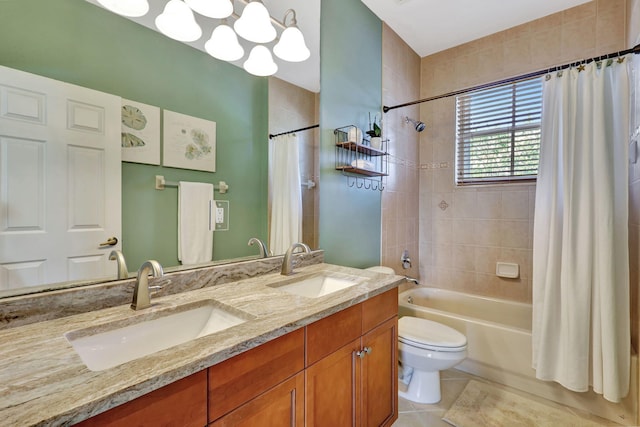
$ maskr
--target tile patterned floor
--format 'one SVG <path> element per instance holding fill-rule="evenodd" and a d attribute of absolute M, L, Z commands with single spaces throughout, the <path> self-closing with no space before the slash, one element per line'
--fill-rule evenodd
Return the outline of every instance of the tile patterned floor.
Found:
<path fill-rule="evenodd" d="M 524 396 L 542 403 L 560 408 L 564 408 L 578 416 L 600 423 L 604 426 L 621 426 L 618 424 L 569 408 L 524 392 L 494 383 L 454 369 L 452 369 L 441 372 L 441 386 L 442 400 L 436 404 L 418 404 L 399 398 L 399 417 L 392 427 L 453 427 L 441 419 L 462 392 L 470 379 L 492 384 L 519 395 Z M 399 387 L 404 387 L 400 381 Z"/>

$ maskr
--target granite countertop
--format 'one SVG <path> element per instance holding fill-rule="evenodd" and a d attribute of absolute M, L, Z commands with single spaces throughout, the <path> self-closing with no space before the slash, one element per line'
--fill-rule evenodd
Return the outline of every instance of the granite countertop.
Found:
<path fill-rule="evenodd" d="M 41 426 L 70 425 L 126 402 L 218 363 L 245 351 L 402 284 L 402 277 L 328 264 L 317 264 L 297 269 L 293 275 L 268 274 L 234 282 L 153 299 L 151 308 L 135 312 L 125 305 L 22 326 L 0 332 L 0 424 L 19 427 L 36 425 Z M 205 299 L 211 299 L 248 315 L 251 319 L 237 326 L 101 371 L 91 371 L 84 364 L 64 335 L 68 332 L 141 316 Z M 292 295 L 269 285 L 276 284 L 320 272 L 328 272 L 358 276 L 364 280 L 356 285 L 319 298 L 308 298 Z"/>

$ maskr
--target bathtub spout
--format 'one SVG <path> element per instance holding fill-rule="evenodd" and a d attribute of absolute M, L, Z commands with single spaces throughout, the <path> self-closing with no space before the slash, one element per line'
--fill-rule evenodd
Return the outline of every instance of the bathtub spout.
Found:
<path fill-rule="evenodd" d="M 405 276 L 405 280 L 416 285 L 420 285 L 419 281 L 417 279 L 407 276 Z"/>

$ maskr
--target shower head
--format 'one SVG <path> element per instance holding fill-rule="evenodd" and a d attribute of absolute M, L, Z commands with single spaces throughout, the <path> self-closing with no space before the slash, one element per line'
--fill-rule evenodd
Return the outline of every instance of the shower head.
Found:
<path fill-rule="evenodd" d="M 406 123 L 410 123 L 414 125 L 416 131 L 418 132 L 422 132 L 426 127 L 426 126 L 423 122 L 414 120 L 410 118 L 407 115 L 406 119 Z"/>

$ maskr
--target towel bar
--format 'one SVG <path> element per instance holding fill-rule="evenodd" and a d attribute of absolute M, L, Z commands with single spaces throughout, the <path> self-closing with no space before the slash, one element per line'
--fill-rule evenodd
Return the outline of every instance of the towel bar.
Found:
<path fill-rule="evenodd" d="M 166 181 L 163 175 L 155 175 L 155 190 L 163 190 L 167 187 L 178 187 L 179 183 L 171 181 Z M 218 185 L 214 185 L 214 189 L 217 190 L 222 194 L 226 193 L 229 188 L 225 181 L 220 181 Z"/>

